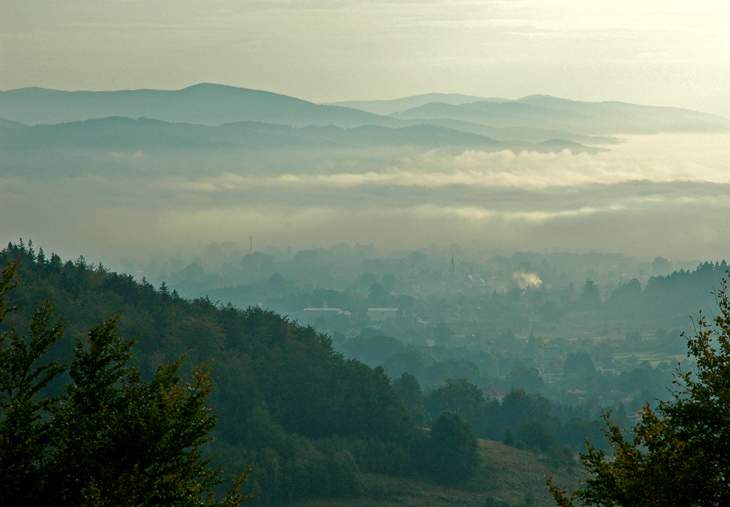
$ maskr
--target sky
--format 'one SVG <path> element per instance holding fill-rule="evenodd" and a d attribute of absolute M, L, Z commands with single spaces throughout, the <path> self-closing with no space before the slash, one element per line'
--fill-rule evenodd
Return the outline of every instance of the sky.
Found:
<path fill-rule="evenodd" d="M 687 107 L 730 116 L 730 3 L 725 0 L 478 0 L 72 0 L 0 0 L 0 89 L 36 86 L 69 89 L 179 88 L 198 82 L 214 82 L 275 91 L 317 101 L 390 98 L 434 91 L 510 97 L 539 93 L 589 100 L 617 100 Z"/>

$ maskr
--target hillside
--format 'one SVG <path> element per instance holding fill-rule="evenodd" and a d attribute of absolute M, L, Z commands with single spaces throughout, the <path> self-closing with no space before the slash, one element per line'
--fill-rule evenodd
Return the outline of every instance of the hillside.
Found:
<path fill-rule="evenodd" d="M 18 286 L 11 295 L 11 303 L 19 308 L 2 325 L 27 330 L 33 310 L 43 301 L 50 301 L 65 323 L 65 336 L 48 359 L 66 361 L 71 354 L 74 341 L 103 320 L 119 317 L 121 335 L 135 338 L 134 356 L 143 374 L 149 375 L 163 363 L 184 357 L 186 370 L 201 362 L 210 365 L 215 386 L 211 405 L 218 419 L 210 454 L 232 474 L 251 464 L 255 470 L 250 485 L 258 494 L 256 505 L 277 505 L 302 499 L 358 494 L 362 471 L 391 472 L 393 465 L 383 453 L 395 451 L 401 471 L 411 468 L 408 443 L 418 434 L 382 370 L 374 370 L 354 360 L 347 360 L 333 351 L 329 338 L 263 309 L 238 310 L 231 307 L 217 307 L 205 298 L 187 302 L 163 286 L 158 290 L 146 282 L 136 283 L 130 275 L 110 273 L 100 267 L 91 267 L 82 260 L 64 263 L 56 255 L 50 257 L 21 246 L 10 245 L 0 253 L 0 266 L 19 261 Z"/>
<path fill-rule="evenodd" d="M 314 149 L 331 148 L 356 148 L 378 146 L 425 146 L 430 148 L 448 146 L 465 146 L 478 147 L 496 145 L 496 141 L 483 136 L 442 127 L 427 125 L 418 125 L 396 128 L 373 126 L 346 128 L 331 126 L 294 127 L 254 122 L 242 122 L 216 126 L 207 126 L 184 123 L 172 123 L 150 119 L 132 119 L 124 117 L 112 117 L 74 122 L 18 128 L 0 129 L 0 148 L 11 149 L 75 149 L 80 148 L 92 150 L 119 149 L 214 149 L 237 148 L 257 149 L 266 148 L 281 149 L 310 147 Z"/>
<path fill-rule="evenodd" d="M 14 122 L 30 125 L 64 123 L 112 117 L 146 118 L 168 122 L 218 126 L 231 123 L 250 122 L 284 125 L 292 127 L 317 126 L 333 126 L 347 128 L 366 126 L 395 127 L 413 126 L 415 122 L 504 140 L 540 142 L 552 138 L 564 138 L 576 142 L 586 142 L 587 136 L 636 133 L 730 131 L 730 119 L 680 108 L 647 106 L 618 102 L 583 102 L 542 95 L 535 95 L 513 100 L 465 95 L 433 93 L 382 101 L 352 101 L 333 104 L 319 104 L 273 92 L 204 83 L 177 90 L 62 91 L 40 88 L 25 88 L 0 92 L 0 119 L 0 126 L 12 126 Z"/>
<path fill-rule="evenodd" d="M 487 151 L 511 150 L 554 151 L 569 149 L 575 152 L 594 152 L 599 150 L 570 141 L 553 140 L 549 143 L 539 142 L 500 142 L 487 136 L 458 129 L 415 122 L 411 125 L 396 128 L 370 125 L 347 128 L 332 126 L 318 126 L 296 127 L 256 122 L 241 122 L 215 126 L 209 126 L 186 123 L 173 123 L 151 119 L 133 119 L 125 117 L 111 117 L 65 123 L 37 125 L 23 128 L 0 128 L 0 150 L 29 150 L 36 153 L 52 150 L 72 151 L 77 150 L 99 151 L 110 150 L 133 151 L 137 150 L 160 151 L 183 150 L 187 152 L 195 150 L 247 150 L 281 152 L 287 150 L 352 150 L 376 148 L 416 147 L 425 149 L 446 148 L 472 148 Z"/>
<path fill-rule="evenodd" d="M 342 505 L 325 499 L 346 498 L 347 505 L 482 505 L 489 498 L 519 506 L 528 493 L 540 506 L 545 498 L 544 477 L 554 475 L 560 484 L 574 485 L 576 474 L 575 465 L 558 454 L 540 455 L 483 439 L 477 447 L 481 460 L 473 476 L 451 483 L 424 471 L 424 465 L 444 459 L 429 443 L 432 433 L 416 426 L 411 408 L 406 408 L 395 385 L 380 368 L 374 369 L 334 352 L 329 338 L 264 309 L 254 308 L 243 310 L 212 304 L 208 299 L 184 300 L 163 284 L 158 290 L 146 282 L 136 283 L 132 277 L 89 265 L 81 258 L 72 263 L 22 245 L 10 245 L 0 253 L 0 266 L 18 262 L 17 287 L 11 294 L 11 303 L 18 307 L 2 325 L 24 330 L 29 325 L 33 309 L 44 301 L 50 301 L 65 324 L 65 336 L 47 359 L 64 361 L 70 357 L 75 340 L 104 319 L 117 319 L 122 336 L 135 338 L 135 360 L 144 375 L 149 375 L 162 364 L 184 356 L 186 370 L 203 362 L 211 368 L 215 386 L 211 404 L 218 421 L 209 452 L 231 474 L 250 464 L 255 468 L 250 487 L 259 495 L 254 505 Z"/>
<path fill-rule="evenodd" d="M 490 506 L 517 507 L 521 506 L 550 507 L 556 505 L 549 496 L 545 483 L 547 477 L 553 477 L 557 484 L 566 487 L 576 487 L 582 472 L 577 465 L 569 466 L 552 462 L 545 456 L 529 451 L 517 449 L 492 440 L 479 440 L 482 464 L 476 476 L 466 483 L 453 487 L 438 486 L 421 481 L 373 474 L 367 474 L 364 498 L 356 500 L 350 499 L 306 502 L 301 506 L 306 507 L 334 507 L 344 505 L 356 507 L 479 507 Z"/>
<path fill-rule="evenodd" d="M 2 118 L 0 118 L 0 128 L 8 128 L 6 129 L 23 127 L 26 126 L 21 123 L 9 120 Z"/>
<path fill-rule="evenodd" d="M 390 114 L 435 102 L 456 105 L 488 100 L 496 102 L 506 99 L 480 97 L 476 96 L 451 93 L 429 93 L 393 99 L 364 101 L 348 101 L 336 102 L 331 105 L 335 105 L 357 109 L 377 114 L 385 115 Z"/>
<path fill-rule="evenodd" d="M 334 125 L 348 127 L 363 125 L 389 125 L 397 123 L 392 119 L 345 107 L 322 105 L 276 93 L 214 84 L 200 84 L 177 90 L 72 91 L 64 91 L 39 88 L 25 88 L 0 92 L 0 117 L 28 124 L 59 123 L 114 116 L 135 118 L 144 117 L 167 121 L 217 125 L 234 122 L 251 121 L 297 126 L 312 125 Z"/>
<path fill-rule="evenodd" d="M 428 118 L 430 119 L 400 120 L 405 125 L 415 125 L 427 122 L 431 125 L 467 132 L 504 141 L 508 140 L 514 142 L 540 143 L 552 139 L 563 139 L 586 145 L 610 145 L 622 142 L 619 138 L 603 135 L 595 135 L 581 134 L 564 130 L 524 126 L 498 127 L 477 123 L 445 118 Z"/>
<path fill-rule="evenodd" d="M 433 102 L 414 107 L 394 114 L 399 119 L 422 120 L 445 119 L 503 127 L 524 127 L 571 131 L 586 134 L 642 134 L 662 132 L 697 132 L 730 130 L 730 120 L 717 116 L 679 108 L 646 106 L 619 102 L 582 102 L 548 96 L 537 95 L 509 101 L 483 101 L 460 104 Z"/>

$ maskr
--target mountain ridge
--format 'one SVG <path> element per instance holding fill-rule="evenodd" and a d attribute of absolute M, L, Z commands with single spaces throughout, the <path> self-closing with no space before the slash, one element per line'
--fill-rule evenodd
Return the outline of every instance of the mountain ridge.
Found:
<path fill-rule="evenodd" d="M 427 125 L 512 143 L 539 143 L 558 138 L 581 144 L 611 144 L 617 142 L 614 136 L 624 134 L 644 134 L 664 132 L 707 132 L 730 131 L 730 120 L 719 116 L 687 109 L 663 106 L 647 106 L 617 101 L 585 102 L 547 95 L 530 95 L 513 100 L 444 93 L 424 94 L 390 100 L 321 104 L 274 92 L 212 83 L 199 83 L 175 90 L 149 89 L 98 91 L 71 91 L 34 87 L 0 91 L 0 127 L 51 124 L 65 124 L 86 120 L 119 117 L 154 119 L 170 123 L 215 126 L 246 122 L 284 125 L 292 127 L 323 126 L 351 128 L 369 125 L 394 128 Z M 366 110 L 379 103 L 385 112 L 401 107 L 414 106 L 386 114 L 379 114 L 337 104 L 362 105 Z"/>
<path fill-rule="evenodd" d="M 434 92 L 430 93 L 420 94 L 392 99 L 368 100 L 357 100 L 332 102 L 331 105 L 338 105 L 366 111 L 376 114 L 387 115 L 412 107 L 431 102 L 441 102 L 455 105 L 488 100 L 497 102 L 508 100 L 503 98 L 493 97 L 485 97 L 455 93 L 448 93 Z"/>
<path fill-rule="evenodd" d="M 285 125 L 246 121 L 229 123 L 218 126 L 211 126 L 181 122 L 168 122 L 152 118 L 132 118 L 121 116 L 113 116 L 65 123 L 36 125 L 23 128 L 0 128 L 0 147 L 7 149 L 32 149 L 49 148 L 102 150 L 107 149 L 221 149 L 228 148 L 255 149 L 305 147 L 320 149 L 325 147 L 356 148 L 399 146 L 452 147 L 477 148 L 488 150 L 529 150 L 542 151 L 546 148 L 590 152 L 596 149 L 568 140 L 554 140 L 550 143 L 525 143 L 503 142 L 487 136 L 430 124 L 416 124 L 394 127 L 366 125 L 352 127 L 320 126 L 291 127 Z"/>
<path fill-rule="evenodd" d="M 82 90 L 68 91 L 43 88 L 25 88 L 0 92 L 0 117 L 27 124 L 66 123 L 72 121 L 114 116 L 147 117 L 172 122 L 182 122 L 215 125 L 248 120 L 297 126 L 318 125 L 357 126 L 366 124 L 395 125 L 394 119 L 340 106 L 323 105 L 290 96 L 267 91 L 207 83 L 200 83 L 176 90 L 154 90 L 148 89 L 105 91 L 90 91 Z"/>
<path fill-rule="evenodd" d="M 660 106 L 647 106 L 622 102 L 586 102 L 541 95 L 533 95 L 511 101 L 501 102 L 482 101 L 456 105 L 452 104 L 433 102 L 393 114 L 398 119 L 429 121 L 433 119 L 446 119 L 499 127 L 526 127 L 563 130 L 594 135 L 639 134 L 666 132 L 730 131 L 730 120 L 721 116 L 680 108 Z"/>

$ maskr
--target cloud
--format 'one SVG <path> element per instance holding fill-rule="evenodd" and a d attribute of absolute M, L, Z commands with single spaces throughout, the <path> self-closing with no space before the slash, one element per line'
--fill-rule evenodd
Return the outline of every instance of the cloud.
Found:
<path fill-rule="evenodd" d="M 207 192 L 223 192 L 262 187 L 299 187 L 341 189 L 367 186 L 423 188 L 462 186 L 473 188 L 514 188 L 540 190 L 595 185 L 611 185 L 642 181 L 658 183 L 691 182 L 730 184 L 730 160 L 725 153 L 730 144 L 730 134 L 700 136 L 666 135 L 634 137 L 608 151 L 597 154 L 573 153 L 568 150 L 552 153 L 502 151 L 498 152 L 466 151 L 455 155 L 446 151 L 428 151 L 402 160 L 394 166 L 376 170 L 319 173 L 315 172 L 260 175 L 244 174 L 228 171 L 216 175 L 190 179 L 169 179 L 161 184 L 180 190 Z"/>
<path fill-rule="evenodd" d="M 728 136 L 647 136 L 627 141 L 609 153 L 593 154 L 551 153 L 426 152 L 359 171 L 352 163 L 347 170 L 302 168 L 288 165 L 258 173 L 236 168 L 235 159 L 211 161 L 195 171 L 176 173 L 178 165 L 151 157 L 118 159 L 108 169 L 94 162 L 70 172 L 43 172 L 41 178 L 28 171 L 0 180 L 0 241 L 24 236 L 58 248 L 103 245 L 114 255 L 132 252 L 174 252 L 199 242 L 233 241 L 254 234 L 261 244 L 302 246 L 342 241 L 375 243 L 384 247 L 412 248 L 431 244 L 466 244 L 498 251 L 537 249 L 622 251 L 631 254 L 678 256 L 724 255 L 730 247 L 730 199 L 730 168 L 727 156 Z"/>

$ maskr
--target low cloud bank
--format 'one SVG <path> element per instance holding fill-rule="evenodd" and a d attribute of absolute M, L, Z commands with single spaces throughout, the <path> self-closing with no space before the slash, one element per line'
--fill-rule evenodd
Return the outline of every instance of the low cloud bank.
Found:
<path fill-rule="evenodd" d="M 116 256 L 170 254 L 204 242 L 245 241 L 254 234 L 258 244 L 305 247 L 339 242 L 373 242 L 383 247 L 417 247 L 432 244 L 458 243 L 504 252 L 512 250 L 596 250 L 677 257 L 724 256 L 730 249 L 730 161 L 730 135 L 663 135 L 632 138 L 608 152 L 598 154 L 483 152 L 466 151 L 462 153 L 428 152 L 408 156 L 379 169 L 309 172 L 284 169 L 256 176 L 227 163 L 217 171 L 184 177 L 149 166 L 145 171 L 104 175 L 83 167 L 73 176 L 39 178 L 0 174 L 0 241 L 29 236 L 48 246 Z M 526 286 L 537 281 L 526 273 L 516 274 L 515 282 Z"/>

